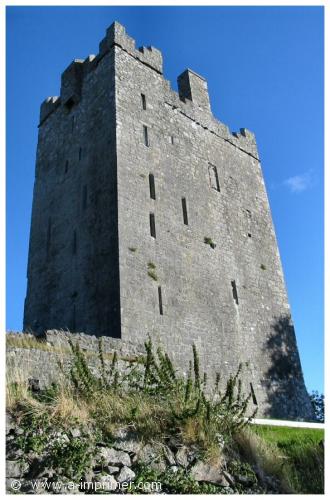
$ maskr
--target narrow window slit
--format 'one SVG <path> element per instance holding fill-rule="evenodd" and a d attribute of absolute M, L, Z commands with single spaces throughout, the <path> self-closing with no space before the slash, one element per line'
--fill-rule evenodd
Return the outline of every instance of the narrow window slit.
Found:
<path fill-rule="evenodd" d="M 145 146 L 149 147 L 150 146 L 148 132 L 148 127 L 144 125 L 143 127 L 144 141 Z"/>
<path fill-rule="evenodd" d="M 183 216 L 183 220 L 185 225 L 188 225 L 188 218 L 187 209 L 186 198 L 182 198 L 182 204 Z"/>
<path fill-rule="evenodd" d="M 149 179 L 150 197 L 151 199 L 156 200 L 155 185 L 154 175 L 150 173 L 149 175 Z"/>
<path fill-rule="evenodd" d="M 82 156 L 82 149 L 80 146 L 79 151 L 79 162 L 81 160 Z"/>
<path fill-rule="evenodd" d="M 231 281 L 232 290 L 233 298 L 235 302 L 238 306 L 239 302 L 238 301 L 238 296 L 236 283 L 233 279 L 233 281 Z"/>
<path fill-rule="evenodd" d="M 72 251 L 73 255 L 76 255 L 77 251 L 77 237 L 76 230 L 74 230 L 73 237 Z"/>
<path fill-rule="evenodd" d="M 68 171 L 69 166 L 69 162 L 70 161 L 66 160 L 65 167 L 65 173 L 69 172 Z"/>
<path fill-rule="evenodd" d="M 252 383 L 250 381 L 250 388 L 251 392 L 252 400 L 254 404 L 254 405 L 258 405 L 256 397 Z"/>
<path fill-rule="evenodd" d="M 211 164 L 209 164 L 209 176 L 210 184 L 211 188 L 215 189 L 216 191 L 220 192 L 220 187 L 217 169 L 217 167 Z"/>
<path fill-rule="evenodd" d="M 162 295 L 162 291 L 160 285 L 158 288 L 158 293 L 159 307 L 159 311 L 160 315 L 163 315 L 163 310 Z"/>
<path fill-rule="evenodd" d="M 146 98 L 145 94 L 141 94 L 142 108 L 144 110 L 146 110 L 147 109 L 146 104 Z"/>
<path fill-rule="evenodd" d="M 150 213 L 150 233 L 153 238 L 156 238 L 155 220 L 155 216 L 154 213 Z"/>
<path fill-rule="evenodd" d="M 49 256 L 51 241 L 51 219 L 49 216 L 48 221 L 47 232 L 46 245 L 46 249 L 47 257 Z"/>

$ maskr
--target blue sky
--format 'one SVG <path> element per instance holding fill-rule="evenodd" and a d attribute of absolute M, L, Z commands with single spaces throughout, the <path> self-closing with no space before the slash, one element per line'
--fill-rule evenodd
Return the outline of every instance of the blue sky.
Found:
<path fill-rule="evenodd" d="M 74 58 L 82 58 L 98 52 L 98 43 L 104 36 L 106 28 L 115 20 L 125 25 L 128 33 L 136 39 L 137 45 L 153 45 L 163 52 L 165 76 L 176 89 L 176 78 L 187 66 L 207 78 L 213 114 L 233 131 L 245 127 L 255 132 L 281 255 L 307 388 L 323 391 L 323 123 L 323 8 L 317 7 L 7 7 L 7 291 L 7 329 L 21 330 L 26 283 L 26 270 L 39 110 L 40 104 L 47 96 L 59 95 L 61 73 Z"/>

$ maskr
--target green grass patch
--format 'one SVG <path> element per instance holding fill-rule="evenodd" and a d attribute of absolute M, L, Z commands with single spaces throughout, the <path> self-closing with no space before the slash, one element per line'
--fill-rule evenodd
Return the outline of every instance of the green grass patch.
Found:
<path fill-rule="evenodd" d="M 322 429 L 311 429 L 284 427 L 270 426 L 265 426 L 252 426 L 253 431 L 267 443 L 279 450 L 283 465 L 282 471 L 290 488 L 295 492 L 300 493 L 324 493 L 324 452 L 323 448 L 324 432 Z"/>

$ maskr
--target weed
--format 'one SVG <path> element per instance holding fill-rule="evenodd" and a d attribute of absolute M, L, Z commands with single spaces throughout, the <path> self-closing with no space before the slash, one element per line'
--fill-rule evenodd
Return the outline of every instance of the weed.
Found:
<path fill-rule="evenodd" d="M 154 281 L 158 281 L 158 277 L 154 270 L 150 269 L 148 271 L 148 276 L 152 278 Z"/>
<path fill-rule="evenodd" d="M 213 249 L 217 248 L 216 247 L 216 245 L 210 237 L 204 237 L 204 243 L 208 245 Z"/>

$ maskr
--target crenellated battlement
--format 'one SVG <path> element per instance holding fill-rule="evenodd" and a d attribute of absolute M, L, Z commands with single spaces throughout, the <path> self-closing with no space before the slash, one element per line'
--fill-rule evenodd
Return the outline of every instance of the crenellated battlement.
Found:
<path fill-rule="evenodd" d="M 157 49 L 151 46 L 147 47 L 143 46 L 137 49 L 136 46 L 135 40 L 127 34 L 124 26 L 117 22 L 115 22 L 106 30 L 106 37 L 100 42 L 99 49 L 99 55 L 102 56 L 114 46 L 118 46 L 127 51 L 131 55 L 161 74 L 163 74 L 163 62 L 162 53 Z"/>
<path fill-rule="evenodd" d="M 49 97 L 44 100 L 41 105 L 40 110 L 40 125 L 44 122 L 49 115 L 60 105 L 60 97 L 58 96 L 52 96 L 54 97 Z"/>
<path fill-rule="evenodd" d="M 41 106 L 40 123 L 41 125 L 54 110 L 61 105 L 69 109 L 80 102 L 84 78 L 95 69 L 104 56 L 114 47 L 119 47 L 133 57 L 163 76 L 163 62 L 162 53 L 152 46 L 136 48 L 136 41 L 127 34 L 124 26 L 115 21 L 106 31 L 106 37 L 99 43 L 99 55 L 90 55 L 84 59 L 74 59 L 61 75 L 61 88 L 60 97 L 48 97 Z M 258 159 L 258 154 L 254 134 L 246 129 L 242 129 L 238 132 L 231 133 L 228 127 L 212 115 L 206 79 L 191 69 L 187 69 L 177 78 L 178 92 L 171 88 L 171 84 L 168 80 L 164 80 L 165 88 L 168 98 L 166 102 L 200 126 L 215 134 Z"/>

